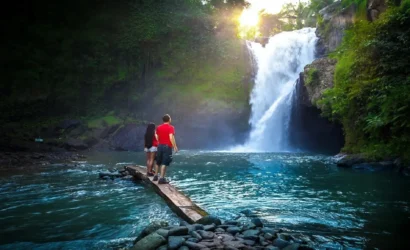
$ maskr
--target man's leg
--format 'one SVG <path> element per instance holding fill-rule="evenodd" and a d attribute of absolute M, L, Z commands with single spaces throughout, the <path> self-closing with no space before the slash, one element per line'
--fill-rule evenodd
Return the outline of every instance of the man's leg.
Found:
<path fill-rule="evenodd" d="M 163 152 L 163 148 L 160 146 L 159 145 L 156 157 L 155 166 L 155 175 L 153 179 L 153 181 L 158 181 L 160 172 L 159 167 L 161 166 L 163 159 L 162 159 L 164 154 Z"/>
<path fill-rule="evenodd" d="M 172 160 L 172 149 L 169 147 L 165 147 L 167 148 L 164 148 L 162 161 L 161 172 L 161 177 L 158 182 L 158 184 L 168 184 L 168 182 L 165 178 L 166 170 L 167 166 L 168 166 L 171 164 Z"/>
<path fill-rule="evenodd" d="M 163 165 L 161 167 L 161 178 L 165 178 L 166 171 L 166 167 L 167 166 Z"/>

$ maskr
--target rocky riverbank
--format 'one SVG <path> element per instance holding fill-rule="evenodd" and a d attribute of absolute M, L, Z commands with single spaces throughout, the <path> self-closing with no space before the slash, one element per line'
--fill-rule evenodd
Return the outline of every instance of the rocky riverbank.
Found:
<path fill-rule="evenodd" d="M 314 238 L 305 235 L 293 233 L 288 230 L 279 228 L 267 227 L 259 218 L 255 218 L 250 221 L 245 222 L 237 221 L 227 221 L 223 222 L 217 218 L 212 216 L 208 216 L 191 225 L 183 222 L 178 226 L 170 226 L 165 222 L 154 222 L 144 229 L 140 236 L 135 241 L 132 250 L 195 250 L 218 249 L 234 250 L 238 249 L 249 250 L 277 250 L 281 249 L 288 250 L 292 250 L 327 249 L 344 249 L 340 244 L 332 242 L 315 242 Z"/>
<path fill-rule="evenodd" d="M 369 159 L 363 155 L 359 154 L 345 154 L 341 153 L 333 157 L 335 163 L 340 167 L 347 168 L 351 168 L 359 170 L 368 170 L 372 171 L 381 170 L 393 170 L 401 174 L 410 175 L 410 166 L 402 161 L 400 158 L 392 159 L 386 159 L 382 161 L 377 161 Z"/>
<path fill-rule="evenodd" d="M 80 161 L 85 159 L 85 156 L 77 153 L 69 152 L 49 152 L 45 153 L 41 152 L 0 152 L 0 169 L 10 168 L 29 167 L 42 165 L 46 165 L 58 163 L 70 163 L 74 161 Z"/>

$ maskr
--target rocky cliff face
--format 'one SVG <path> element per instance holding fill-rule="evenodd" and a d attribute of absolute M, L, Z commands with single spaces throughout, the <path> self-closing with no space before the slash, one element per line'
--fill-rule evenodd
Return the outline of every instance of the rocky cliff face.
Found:
<path fill-rule="evenodd" d="M 346 29 L 354 24 L 357 10 L 357 6 L 353 4 L 348 7 L 343 8 L 342 3 L 340 2 L 336 2 L 319 11 L 322 18 L 318 22 L 316 34 L 319 38 L 317 47 L 319 59 L 316 59 L 313 63 L 306 66 L 302 75 L 304 84 L 304 89 L 299 93 L 303 95 L 299 99 L 304 100 L 303 105 L 319 107 L 317 102 L 322 96 L 324 90 L 333 87 L 333 80 L 334 72 L 337 61 L 333 59 L 328 58 L 327 54 L 335 51 L 341 44 Z M 387 9 L 386 0 L 368 0 L 366 13 L 369 21 L 374 21 L 383 12 Z"/>
<path fill-rule="evenodd" d="M 369 21 L 373 21 L 377 19 L 382 12 L 383 12 L 387 9 L 387 5 L 385 0 L 368 0 L 367 5 L 367 17 Z"/>
<path fill-rule="evenodd" d="M 343 8 L 342 3 L 339 1 L 326 7 L 318 13 L 323 17 L 318 23 L 316 33 L 319 38 L 319 47 L 324 50 L 325 54 L 332 52 L 341 44 L 343 37 L 345 29 L 354 23 L 357 7 L 353 4 L 348 7 Z"/>
<path fill-rule="evenodd" d="M 313 105 L 319 108 L 322 108 L 318 105 L 317 101 L 321 99 L 323 92 L 327 89 L 333 87 L 333 80 L 335 67 L 337 60 L 325 57 L 324 58 L 320 58 L 314 61 L 313 63 L 306 66 L 302 75 L 304 82 L 303 88 L 307 90 L 303 93 L 306 94 L 304 105 L 308 106 L 312 106 Z"/>

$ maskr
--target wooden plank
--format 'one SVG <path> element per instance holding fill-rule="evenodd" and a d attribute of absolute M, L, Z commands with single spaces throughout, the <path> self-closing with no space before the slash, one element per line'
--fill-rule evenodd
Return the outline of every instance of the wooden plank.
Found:
<path fill-rule="evenodd" d="M 174 212 L 179 216 L 185 220 L 190 223 L 194 223 L 200 219 L 209 214 L 194 203 L 185 195 L 170 184 L 160 184 L 152 181 L 153 177 L 148 177 L 146 174 L 146 168 L 139 166 L 126 166 L 125 168 L 129 171 L 131 175 L 143 181 L 144 183 L 152 185 L 154 189 L 167 203 Z"/>

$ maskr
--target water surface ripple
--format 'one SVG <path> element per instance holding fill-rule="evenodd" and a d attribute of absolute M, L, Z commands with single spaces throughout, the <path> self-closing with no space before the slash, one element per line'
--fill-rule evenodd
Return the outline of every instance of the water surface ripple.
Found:
<path fill-rule="evenodd" d="M 233 219 L 243 212 L 261 217 L 268 224 L 275 227 L 285 227 L 312 236 L 319 242 L 330 239 L 351 247 L 388 249 L 409 248 L 404 233 L 410 224 L 410 179 L 391 171 L 369 171 L 338 168 L 330 160 L 329 156 L 286 153 L 243 153 L 183 151 L 175 155 L 173 164 L 168 170 L 172 183 L 208 212 L 226 219 Z M 144 162 L 144 155 L 140 153 L 96 153 L 89 156 L 86 162 L 75 165 L 56 165 L 16 171 L 4 171 L 0 173 L 0 199 L 1 249 L 111 249 L 129 245 L 146 225 L 152 220 L 167 220 L 176 225 L 179 219 L 151 189 L 130 181 L 123 180 L 105 181 L 98 179 L 98 172 L 114 167 L 121 168 L 124 164 Z"/>

